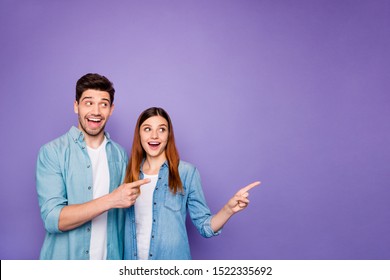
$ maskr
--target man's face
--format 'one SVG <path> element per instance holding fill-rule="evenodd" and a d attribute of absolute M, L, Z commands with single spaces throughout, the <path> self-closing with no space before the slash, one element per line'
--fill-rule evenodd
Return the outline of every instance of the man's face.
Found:
<path fill-rule="evenodd" d="M 84 91 L 79 101 L 80 102 L 75 101 L 74 106 L 74 110 L 77 115 L 78 113 L 79 123 L 79 129 L 83 131 L 86 135 L 93 136 L 98 136 L 104 133 L 104 130 L 106 123 L 111 115 L 114 108 L 113 104 L 110 106 L 110 96 L 108 92 L 91 89 L 87 89 L 89 90 Z"/>

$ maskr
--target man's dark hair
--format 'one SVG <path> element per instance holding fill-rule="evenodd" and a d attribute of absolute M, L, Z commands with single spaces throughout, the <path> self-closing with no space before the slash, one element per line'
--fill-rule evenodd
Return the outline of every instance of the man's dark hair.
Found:
<path fill-rule="evenodd" d="M 88 73 L 80 78 L 77 82 L 76 85 L 76 100 L 79 104 L 79 101 L 84 91 L 91 89 L 108 92 L 110 96 L 110 104 L 112 105 L 114 100 L 114 96 L 115 90 L 113 86 L 113 84 L 109 79 L 104 76 L 94 73 Z"/>

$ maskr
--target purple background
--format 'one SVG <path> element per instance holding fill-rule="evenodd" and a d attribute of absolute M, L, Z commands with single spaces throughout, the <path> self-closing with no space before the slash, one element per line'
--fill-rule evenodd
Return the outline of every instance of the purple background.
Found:
<path fill-rule="evenodd" d="M 35 164 L 38 150 L 41 145 L 65 133 L 77 120 L 73 110 L 75 80 L 87 72 L 98 72 L 112 79 L 117 90 L 115 111 L 107 128 L 113 138 L 129 150 L 136 118 L 141 111 L 151 106 L 163 106 L 172 117 L 182 159 L 194 163 L 201 172 L 204 191 L 212 212 L 216 212 L 241 187 L 255 180 L 262 180 L 262 185 L 250 192 L 251 203 L 246 211 L 233 217 L 219 237 L 208 239 L 200 237 L 192 225 L 188 225 L 193 259 L 390 259 L 390 113 L 390 1 L 343 1 L 252 1 L 248 0 L 222 1 L 22 1 L 0 0 L 1 78 L 1 138 L 0 259 L 38 259 L 44 234 L 35 187 Z"/>

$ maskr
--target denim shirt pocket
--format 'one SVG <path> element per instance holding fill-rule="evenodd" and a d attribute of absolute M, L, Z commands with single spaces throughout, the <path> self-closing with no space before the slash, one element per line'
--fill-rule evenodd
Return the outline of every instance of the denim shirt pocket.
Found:
<path fill-rule="evenodd" d="M 168 186 L 165 192 L 165 197 L 164 206 L 168 209 L 172 211 L 180 211 L 183 203 L 184 195 L 183 193 L 179 192 L 178 192 L 175 194 L 173 194 L 169 188 Z"/>

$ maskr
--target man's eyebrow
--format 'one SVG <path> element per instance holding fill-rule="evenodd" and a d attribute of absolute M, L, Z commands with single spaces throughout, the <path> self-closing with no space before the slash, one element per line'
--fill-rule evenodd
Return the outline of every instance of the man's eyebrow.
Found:
<path fill-rule="evenodd" d="M 86 99 L 93 99 L 93 97 L 91 96 L 86 96 L 82 98 L 81 101 L 85 100 Z M 100 100 L 110 102 L 110 99 L 108 98 L 103 98 Z"/>
<path fill-rule="evenodd" d="M 92 97 L 90 96 L 86 96 L 82 98 L 81 101 L 85 100 L 86 99 L 92 99 Z"/>

